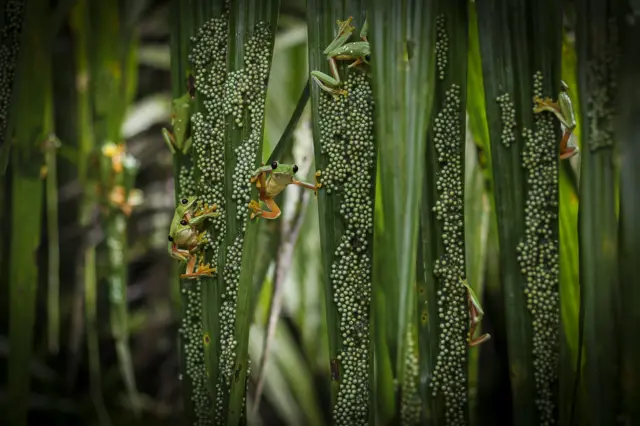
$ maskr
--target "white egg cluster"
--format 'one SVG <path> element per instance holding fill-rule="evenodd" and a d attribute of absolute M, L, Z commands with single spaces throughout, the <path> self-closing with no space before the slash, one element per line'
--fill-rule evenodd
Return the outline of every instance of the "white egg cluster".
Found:
<path fill-rule="evenodd" d="M 518 245 L 518 260 L 526 280 L 527 306 L 531 314 L 533 333 L 533 350 L 534 376 L 537 393 L 536 404 L 540 414 L 540 425 L 549 425 L 554 422 L 553 390 L 557 380 L 557 370 L 559 354 L 559 243 L 554 229 L 557 225 L 558 195 L 558 140 L 554 128 L 554 116 L 549 112 L 534 115 L 534 130 L 527 129 L 523 131 L 524 144 L 523 165 L 526 171 L 527 187 L 525 214 L 525 239 Z M 534 76 L 534 94 L 542 98 L 542 72 L 537 72 Z"/>
<path fill-rule="evenodd" d="M 330 95 L 321 92 L 320 109 L 321 152 L 328 156 L 328 164 L 322 172 L 322 182 L 328 194 L 340 200 L 340 214 L 343 220 L 344 231 L 335 252 L 330 277 L 332 283 L 334 301 L 338 309 L 342 350 L 338 356 L 339 364 L 342 369 L 337 399 L 333 414 L 335 425 L 368 425 L 370 350 L 369 315 L 371 296 L 371 239 L 373 231 L 373 193 L 375 162 L 374 124 L 373 120 L 374 106 L 369 75 L 358 72 L 350 72 L 346 83 L 348 96 L 335 99 Z"/>
<path fill-rule="evenodd" d="M 22 26 L 25 0 L 8 0 L 0 13 L 4 13 L 4 19 L 2 27 L 0 30 L 0 143 L 5 136 L 6 128 L 8 121 L 9 106 L 11 101 L 11 95 L 20 46 L 20 37 Z"/>
<path fill-rule="evenodd" d="M 419 366 L 418 351 L 414 341 L 415 337 L 415 333 L 410 328 L 406 334 L 407 341 L 402 388 L 401 415 L 401 425 L 418 425 L 421 423 L 422 408 L 422 402 L 420 396 L 418 385 L 419 379 Z"/>
<path fill-rule="evenodd" d="M 508 147 L 515 142 L 516 116 L 516 112 L 515 107 L 510 97 L 509 93 L 505 93 L 497 97 L 497 103 L 499 104 L 501 112 L 501 126 L 502 124 L 501 142 L 507 147 Z"/>
<path fill-rule="evenodd" d="M 444 14 L 439 14 L 436 19 L 436 44 L 435 48 L 436 60 L 436 64 L 438 72 L 438 78 L 443 81 L 445 77 L 445 72 L 448 60 L 448 37 L 446 29 L 446 18 Z"/>
<path fill-rule="evenodd" d="M 433 210 L 441 224 L 444 253 L 435 261 L 434 274 L 439 280 L 437 299 L 440 326 L 438 354 L 431 384 L 434 397 L 440 391 L 444 394 L 446 410 L 445 415 L 448 425 L 465 425 L 467 395 L 466 376 L 467 339 L 469 319 L 466 289 L 459 279 L 465 276 L 464 251 L 464 195 L 463 150 L 464 143 L 462 135 L 460 87 L 453 83 L 446 93 L 444 103 L 434 122 L 434 142 L 440 168 L 436 183 L 436 187 L 439 197 Z"/>
<path fill-rule="evenodd" d="M 588 139 L 589 149 L 593 151 L 603 148 L 612 147 L 615 139 L 615 102 L 617 95 L 617 86 L 619 62 L 618 29 L 614 18 L 610 18 L 606 46 L 599 55 L 589 61 L 586 90 L 587 94 L 587 102 L 586 115 L 589 125 L 589 134 Z"/>

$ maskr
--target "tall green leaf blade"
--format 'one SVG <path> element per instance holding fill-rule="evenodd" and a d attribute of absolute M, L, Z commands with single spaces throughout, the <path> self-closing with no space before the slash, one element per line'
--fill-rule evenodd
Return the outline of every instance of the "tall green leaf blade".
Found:
<path fill-rule="evenodd" d="M 210 205 L 216 204 L 221 215 L 214 218 L 207 247 L 214 250 L 212 262 L 217 268 L 217 275 L 212 279 L 204 278 L 183 291 L 197 295 L 202 301 L 201 320 L 187 325 L 189 335 L 191 356 L 195 357 L 196 369 L 189 379 L 198 381 L 196 412 L 201 421 L 212 417 L 217 424 L 236 425 L 245 420 L 245 397 L 247 385 L 249 327 L 252 316 L 251 297 L 256 253 L 258 222 L 249 220 L 249 200 L 257 194 L 249 184 L 251 174 L 259 164 L 262 153 L 265 98 L 279 8 L 279 1 L 201 2 L 196 20 L 201 23 L 192 52 L 200 109 L 192 118 L 196 162 L 195 179 L 191 182 L 201 199 Z M 200 358 L 200 342 L 204 342 L 204 358 Z M 201 387 L 205 382 L 210 396 Z"/>
<path fill-rule="evenodd" d="M 571 420 L 571 413 L 577 403 L 574 399 L 575 386 L 585 360 L 581 356 L 581 366 L 576 369 L 578 359 L 580 300 L 578 232 L 578 209 L 579 203 L 574 174 L 570 162 L 564 162 L 560 170 L 560 227 L 559 232 L 561 249 L 560 254 L 560 293 L 562 322 L 561 339 L 561 359 L 560 392 L 559 396 L 561 403 L 559 416 L 560 424 L 570 425 Z M 581 123 L 581 118 L 578 97 L 578 88 L 576 82 L 576 54 L 574 46 L 569 43 L 565 34 L 563 43 L 562 64 L 562 80 L 569 85 L 569 95 L 573 101 L 575 115 L 577 122 Z M 580 133 L 579 126 L 571 133 L 578 146 L 580 146 Z"/>
<path fill-rule="evenodd" d="M 468 423 L 467 339 L 469 330 L 468 299 L 467 290 L 459 280 L 467 275 L 465 256 L 465 195 L 466 97 L 468 42 L 468 2 L 461 0 L 452 2 L 438 2 L 436 22 L 436 81 L 434 87 L 434 105 L 430 118 L 426 154 L 424 158 L 425 182 L 422 192 L 422 209 L 421 220 L 422 232 L 426 239 L 424 247 L 423 260 L 426 276 L 428 300 L 431 304 L 431 321 L 437 331 L 432 338 L 432 361 L 430 382 L 422 385 L 428 386 L 433 396 L 432 403 L 433 417 L 436 422 L 446 421 L 447 424 Z"/>
<path fill-rule="evenodd" d="M 11 162 L 12 174 L 11 229 L 9 287 L 9 336 L 10 350 L 7 365 L 7 380 L 9 393 L 7 421 L 10 426 L 27 426 L 27 415 L 30 392 L 30 369 L 36 320 L 36 300 L 39 274 L 36 253 L 40 243 L 44 185 L 40 175 L 40 168 L 44 162 L 41 146 L 47 136 L 53 129 L 51 54 L 48 43 L 47 8 L 43 4 L 33 1 L 24 5 L 24 26 L 21 36 L 16 85 L 11 106 L 16 110 L 8 127 L 12 130 L 13 145 Z M 20 19 L 20 16 L 8 16 L 10 20 Z M 21 13 L 18 8 L 14 13 Z"/>
<path fill-rule="evenodd" d="M 533 114 L 533 95 L 555 98 L 559 88 L 561 33 L 561 2 L 537 1 L 495 1 L 478 2 L 479 32 L 483 63 L 486 104 L 492 155 L 495 197 L 500 245 L 500 262 L 504 289 L 514 420 L 516 425 L 536 424 L 540 421 L 553 421 L 556 389 L 559 311 L 558 307 L 558 242 L 557 203 L 558 197 L 557 138 L 551 113 Z"/>
<path fill-rule="evenodd" d="M 376 137 L 378 141 L 379 175 L 380 188 L 377 196 L 374 259 L 373 301 L 375 349 L 376 424 L 388 424 L 401 420 L 410 423 L 418 422 L 421 415 L 429 415 L 427 408 L 418 403 L 417 410 L 404 410 L 400 405 L 417 397 L 418 377 L 405 377 L 406 362 L 414 356 L 406 350 L 412 336 L 412 321 L 415 317 L 415 294 L 420 202 L 424 178 L 424 161 L 426 149 L 426 134 L 433 96 L 433 58 L 435 29 L 434 22 L 435 2 L 374 0 L 369 3 L 369 14 L 374 98 L 376 105 Z M 394 380 L 402 384 L 402 398 L 394 384 Z M 419 353 L 421 360 L 429 354 Z"/>
<path fill-rule="evenodd" d="M 318 210 L 330 363 L 324 370 L 327 377 L 331 376 L 331 402 L 333 422 L 337 424 L 363 424 L 372 418 L 371 400 L 372 394 L 370 315 L 373 245 L 372 239 L 375 184 L 376 139 L 374 132 L 374 102 L 371 92 L 371 68 L 365 64 L 347 69 L 347 64 L 366 54 L 365 50 L 355 53 L 353 60 L 337 57 L 342 92 L 334 96 L 320 89 L 317 72 L 327 73 L 330 69 L 326 49 L 338 34 L 338 27 L 343 24 L 354 33 L 348 42 L 357 41 L 366 18 L 364 1 L 348 1 L 310 0 L 308 4 L 309 62 L 313 78 L 311 93 L 311 103 L 316 171 L 321 171 L 321 188 L 318 195 Z"/>
<path fill-rule="evenodd" d="M 623 36 L 624 41 L 622 54 L 625 59 L 620 80 L 620 94 L 618 132 L 621 162 L 620 179 L 620 248 L 621 321 L 622 327 L 621 332 L 621 368 L 623 407 L 624 418 L 628 425 L 640 422 L 640 348 L 637 338 L 637 334 L 640 327 L 640 310 L 636 308 L 640 295 L 640 276 L 637 270 L 637 261 L 640 250 L 640 223 L 637 218 L 640 213 L 640 198 L 637 185 L 640 180 L 640 169 L 636 163 L 640 155 L 640 123 L 637 119 L 640 115 L 640 87 L 637 83 L 637 77 L 640 72 L 640 51 L 634 41 L 640 39 L 640 24 L 637 19 L 632 23 L 627 22 Z M 636 1 L 635 10 L 636 18 L 640 13 L 640 5 Z"/>
<path fill-rule="evenodd" d="M 577 36 L 577 55 L 580 108 L 583 113 L 580 122 L 582 145 L 581 156 L 579 230 L 580 258 L 580 278 L 584 304 L 584 333 L 587 362 L 585 368 L 588 418 L 593 425 L 607 425 L 615 423 L 618 411 L 619 395 L 618 346 L 616 336 L 616 319 L 618 304 L 618 226 L 616 214 L 616 171 L 614 163 L 614 115 L 617 92 L 617 67 L 619 43 L 619 30 L 622 23 L 615 1 L 600 1 L 584 0 L 578 3 Z"/>

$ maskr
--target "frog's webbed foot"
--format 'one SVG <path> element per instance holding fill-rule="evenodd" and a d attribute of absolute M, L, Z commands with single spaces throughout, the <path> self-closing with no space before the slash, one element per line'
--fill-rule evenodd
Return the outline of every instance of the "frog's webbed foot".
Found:
<path fill-rule="evenodd" d="M 264 212 L 263 211 L 260 207 L 260 203 L 259 202 L 255 200 L 251 200 L 251 201 L 248 206 L 248 208 L 253 211 L 252 212 L 250 216 L 251 219 L 253 219 L 257 216 L 261 216 Z"/>
<path fill-rule="evenodd" d="M 321 170 L 317 170 L 314 175 L 315 187 L 314 196 L 317 197 L 317 192 L 323 185 L 324 184 L 320 183 L 318 179 L 321 175 Z"/>
<path fill-rule="evenodd" d="M 212 276 L 216 272 L 216 268 L 211 268 L 209 264 L 200 263 L 197 268 L 194 272 L 190 273 L 181 274 L 180 277 L 183 278 L 193 279 L 202 276 Z"/>
<path fill-rule="evenodd" d="M 534 96 L 533 100 L 535 105 L 533 109 L 534 113 L 540 113 L 544 111 L 548 111 L 554 113 L 558 113 L 561 111 L 558 103 L 553 101 L 551 98 L 542 98 L 538 96 Z"/>
<path fill-rule="evenodd" d="M 211 215 L 215 213 L 215 215 L 217 215 L 216 211 L 217 209 L 217 205 L 215 204 L 209 206 L 205 203 L 202 208 L 197 211 L 194 215 L 194 217 L 196 217 L 206 215 Z"/>

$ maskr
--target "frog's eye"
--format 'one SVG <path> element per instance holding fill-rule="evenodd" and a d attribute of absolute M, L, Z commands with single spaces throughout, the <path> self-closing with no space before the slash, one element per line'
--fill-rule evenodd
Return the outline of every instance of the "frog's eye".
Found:
<path fill-rule="evenodd" d="M 168 236 L 168 241 L 173 242 L 173 238 L 170 236 Z"/>
<path fill-rule="evenodd" d="M 183 219 L 180 221 L 181 226 L 182 224 L 183 226 L 188 224 L 187 220 Z"/>
<path fill-rule="evenodd" d="M 188 203 L 188 199 L 184 198 L 181 200 L 181 202 L 184 206 L 185 205 Z"/>
<path fill-rule="evenodd" d="M 272 169 L 276 170 L 274 169 L 276 169 L 278 165 L 277 161 L 274 161 L 274 163 L 273 161 L 271 165 Z"/>
<path fill-rule="evenodd" d="M 370 54 L 366 55 L 365 56 L 365 60 L 368 62 L 370 62 Z"/>
<path fill-rule="evenodd" d="M 293 171 L 293 173 L 297 173 L 298 169 L 298 166 L 297 165 L 293 165 L 292 169 Z"/>

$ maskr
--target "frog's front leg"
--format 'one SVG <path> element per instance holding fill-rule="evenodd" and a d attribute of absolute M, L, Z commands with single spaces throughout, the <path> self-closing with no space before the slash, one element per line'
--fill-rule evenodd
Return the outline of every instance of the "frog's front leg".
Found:
<path fill-rule="evenodd" d="M 333 77 L 326 74 L 320 71 L 315 70 L 311 72 L 311 77 L 318 85 L 321 89 L 328 92 L 335 96 L 342 95 L 347 95 L 347 90 L 339 88 L 341 82 L 335 59 L 332 57 L 328 57 L 331 72 Z"/>
<path fill-rule="evenodd" d="M 313 190 L 315 195 L 317 196 L 317 190 L 323 185 L 317 181 L 317 177 L 320 175 L 317 172 L 315 176 L 316 179 L 315 184 L 311 184 L 306 182 L 300 181 L 294 179 L 292 180 L 292 184 L 308 189 Z"/>
<path fill-rule="evenodd" d="M 199 214 L 197 213 L 189 219 L 189 224 L 193 226 L 198 226 L 203 223 L 206 219 L 214 217 L 219 216 L 220 213 L 214 212 L 209 210 Z"/>
<path fill-rule="evenodd" d="M 363 41 L 368 42 L 367 36 L 368 32 L 368 21 L 369 20 L 365 19 L 364 23 L 360 32 L 360 37 Z"/>

